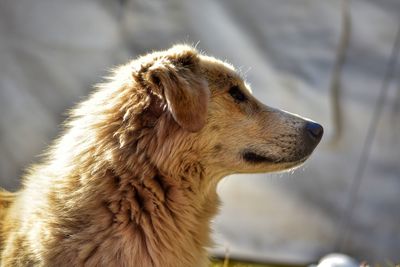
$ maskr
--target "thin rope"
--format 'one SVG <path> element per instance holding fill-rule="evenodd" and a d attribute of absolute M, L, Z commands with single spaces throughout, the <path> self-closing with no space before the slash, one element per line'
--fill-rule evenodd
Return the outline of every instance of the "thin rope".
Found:
<path fill-rule="evenodd" d="M 367 162 L 368 162 L 373 141 L 376 134 L 378 123 L 382 113 L 383 108 L 391 80 L 394 75 L 397 63 L 398 56 L 400 49 L 400 22 L 399 25 L 396 37 L 387 66 L 381 88 L 378 100 L 377 100 L 369 125 L 366 137 L 362 148 L 362 152 L 360 158 L 354 177 L 350 186 L 349 197 L 347 205 L 341 217 L 341 221 L 339 225 L 339 232 L 338 239 L 336 243 L 336 249 L 340 252 L 344 251 L 347 241 L 354 212 L 358 199 L 358 195 L 362 181 L 363 176 L 365 172 Z"/>
<path fill-rule="evenodd" d="M 346 56 L 349 44 L 350 37 L 351 31 L 351 14 L 349 6 L 350 5 L 349 0 L 342 0 L 341 2 L 342 20 L 341 31 L 339 43 L 337 48 L 335 65 L 334 66 L 330 87 L 332 108 L 332 117 L 334 128 L 334 132 L 331 138 L 330 143 L 332 145 L 336 145 L 339 140 L 342 136 L 343 123 L 342 116 L 341 107 L 340 103 L 342 86 L 341 83 L 341 78 L 344 65 L 346 60 Z"/>

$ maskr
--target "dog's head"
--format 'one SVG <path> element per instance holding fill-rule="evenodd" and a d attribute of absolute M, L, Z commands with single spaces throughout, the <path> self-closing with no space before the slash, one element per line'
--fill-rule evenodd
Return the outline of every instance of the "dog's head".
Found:
<path fill-rule="evenodd" d="M 183 45 L 178 45 L 166 51 L 153 53 L 133 62 L 134 74 L 138 83 L 159 97 L 160 101 L 156 101 L 159 115 L 155 127 L 159 127 L 158 131 L 174 131 L 174 133 L 163 133 L 165 138 L 159 146 L 163 146 L 163 153 L 175 157 L 179 155 L 192 155 L 215 175 L 224 176 L 228 174 L 278 171 L 291 168 L 304 162 L 310 155 L 321 139 L 324 129 L 318 124 L 295 115 L 266 106 L 253 97 L 249 87 L 231 65 L 201 54 L 191 47 Z M 175 129 L 165 128 L 165 124 L 175 124 Z M 168 123 L 164 122 L 169 119 Z"/>

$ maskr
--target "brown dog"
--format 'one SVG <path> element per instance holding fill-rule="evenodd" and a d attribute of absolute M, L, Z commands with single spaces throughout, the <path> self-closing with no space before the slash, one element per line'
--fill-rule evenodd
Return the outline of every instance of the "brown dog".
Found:
<path fill-rule="evenodd" d="M 16 194 L 0 192 L 0 262 L 2 267 L 17 266 L 148 266 L 177 267 L 208 266 L 206 248 L 209 244 L 209 221 L 216 213 L 218 205 L 216 185 L 224 176 L 234 173 L 249 173 L 278 171 L 294 167 L 305 161 L 322 138 L 323 129 L 320 125 L 261 104 L 250 93 L 248 87 L 231 66 L 213 58 L 198 54 L 192 47 L 180 45 L 163 52 L 151 53 L 117 69 L 110 82 L 100 85 L 89 98 L 72 111 L 63 134 L 51 147 L 42 163 L 33 167 L 24 180 L 24 187 Z"/>

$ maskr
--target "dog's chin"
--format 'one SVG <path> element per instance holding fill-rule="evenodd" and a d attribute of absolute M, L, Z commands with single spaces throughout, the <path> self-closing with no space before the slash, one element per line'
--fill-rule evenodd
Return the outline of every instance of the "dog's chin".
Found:
<path fill-rule="evenodd" d="M 279 172 L 282 171 L 293 170 L 301 166 L 309 157 L 309 155 L 305 157 L 298 160 L 285 162 L 283 161 L 277 164 L 276 169 L 275 171 Z"/>

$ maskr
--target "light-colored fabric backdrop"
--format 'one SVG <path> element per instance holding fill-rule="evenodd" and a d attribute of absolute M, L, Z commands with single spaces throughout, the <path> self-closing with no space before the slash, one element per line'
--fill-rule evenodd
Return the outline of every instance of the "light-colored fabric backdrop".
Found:
<path fill-rule="evenodd" d="M 303 262 L 314 261 L 324 254 L 335 250 L 344 232 L 338 225 L 349 196 L 349 189 L 353 179 L 370 118 L 380 89 L 386 65 L 399 23 L 400 5 L 399 0 L 352 0 L 350 6 L 352 22 L 350 42 L 342 77 L 341 111 L 343 115 L 343 134 L 335 145 L 330 144 L 330 139 L 335 131 L 329 87 L 341 31 L 341 5 L 339 0 L 320 1 L 314 0 L 225 0 L 215 1 L 153 0 L 122 0 L 118 1 L 94 0 L 69 1 L 65 0 L 1 0 L 0 5 L 0 186 L 13 190 L 19 187 L 21 173 L 29 164 L 38 161 L 38 156 L 59 132 L 64 112 L 88 93 L 93 84 L 100 81 L 110 68 L 147 51 L 166 48 L 177 42 L 198 43 L 198 48 L 210 54 L 229 61 L 246 73 L 255 95 L 267 104 L 309 117 L 324 124 L 326 133 L 322 142 L 306 165 L 293 173 L 272 175 L 244 175 L 225 178 L 218 188 L 224 204 L 214 224 L 216 245 L 212 252 L 223 254 L 228 247 L 231 256 L 287 262 Z M 348 241 L 343 247 L 344 251 L 360 259 L 383 264 L 385 259 L 400 262 L 400 93 L 399 68 L 392 82 L 364 177 L 357 198 Z"/>

